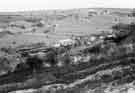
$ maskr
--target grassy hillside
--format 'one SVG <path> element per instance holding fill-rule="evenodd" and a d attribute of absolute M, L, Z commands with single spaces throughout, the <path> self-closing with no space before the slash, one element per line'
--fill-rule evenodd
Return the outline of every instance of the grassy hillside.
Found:
<path fill-rule="evenodd" d="M 6 26 L 7 27 L 2 27 L 2 32 L 8 31 L 12 33 L 7 35 L 0 38 L 0 67 L 0 93 L 15 93 L 15 91 L 20 91 L 23 93 L 29 93 L 28 91 L 32 91 L 31 93 L 82 93 L 127 93 L 132 86 L 134 89 L 135 69 L 135 43 L 134 32 L 135 28 L 134 17 L 129 16 L 129 13 L 131 13 L 131 9 L 97 9 L 93 10 L 89 9 L 80 9 L 76 10 L 54 11 L 36 12 L 32 12 L 32 16 L 28 13 L 20 13 L 21 16 L 24 16 L 21 19 L 14 17 L 17 20 L 12 20 L 13 24 L 9 19 Z M 70 37 L 75 43 L 67 45 L 62 44 L 58 47 L 53 46 L 54 43 L 64 39 L 69 39 Z M 23 20 L 30 25 L 29 26 L 24 24 L 19 25 L 13 22 L 19 22 Z M 95 14 L 88 15 L 90 10 Z M 107 10 L 107 14 L 103 12 Z M 93 36 L 95 39 L 91 40 Z M 14 30 L 17 29 L 17 31 Z"/>

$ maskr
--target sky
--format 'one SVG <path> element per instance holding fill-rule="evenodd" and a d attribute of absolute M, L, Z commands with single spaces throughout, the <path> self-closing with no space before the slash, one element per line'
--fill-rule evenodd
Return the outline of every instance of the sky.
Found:
<path fill-rule="evenodd" d="M 81 8 L 91 8 L 95 7 L 108 8 L 135 8 L 135 0 L 0 0 L 0 12 L 7 11 L 25 11 L 38 10 L 55 9 L 64 9 Z"/>

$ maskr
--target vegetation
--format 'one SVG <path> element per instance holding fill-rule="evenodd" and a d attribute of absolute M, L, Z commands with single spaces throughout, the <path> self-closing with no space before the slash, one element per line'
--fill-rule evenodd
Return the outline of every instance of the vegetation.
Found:
<path fill-rule="evenodd" d="M 99 38 L 89 45 L 86 45 L 82 42 L 86 42 L 90 41 L 89 38 L 82 39 L 78 39 L 76 46 L 66 46 L 54 47 L 48 46 L 42 43 L 26 45 L 19 47 L 13 48 L 11 47 L 1 48 L 0 65 L 0 71 L 5 71 L 5 73 L 0 76 L 0 93 L 7 93 L 11 91 L 27 89 L 32 89 L 38 93 L 50 92 L 59 93 L 68 93 L 66 92 L 75 93 L 79 93 L 77 92 L 85 93 L 89 92 L 94 91 L 94 93 L 101 93 L 110 87 L 110 89 L 114 87 L 120 86 L 128 83 L 132 83 L 134 81 L 135 77 L 135 39 L 134 37 L 135 23 L 128 24 L 120 23 L 110 27 L 113 31 L 110 38 L 105 32 L 104 38 L 99 43 L 100 39 Z M 38 20 L 28 19 L 29 22 L 34 22 Z M 108 93 L 110 92 L 105 92 Z"/>

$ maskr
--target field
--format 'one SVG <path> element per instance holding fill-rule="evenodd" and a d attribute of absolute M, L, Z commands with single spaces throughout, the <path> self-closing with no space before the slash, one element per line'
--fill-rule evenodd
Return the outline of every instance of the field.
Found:
<path fill-rule="evenodd" d="M 110 14 L 100 15 L 100 14 L 95 16 L 91 16 L 87 18 L 85 18 L 89 15 L 85 15 L 91 10 L 89 9 L 82 9 L 78 10 L 73 10 L 66 11 L 63 13 L 67 16 L 66 17 L 62 19 L 58 19 L 57 16 L 62 15 L 60 12 L 59 14 L 59 12 L 53 15 L 53 11 L 51 15 L 50 12 L 47 11 L 50 18 L 45 18 L 47 14 L 46 11 L 42 13 L 43 12 L 34 12 L 33 15 L 36 19 L 37 17 L 37 16 L 41 14 L 41 19 L 42 17 L 44 22 L 45 20 L 45 22 L 49 20 L 49 23 L 53 24 L 57 24 L 57 27 L 54 29 L 56 30 L 49 33 L 44 34 L 40 33 L 37 33 L 33 35 L 31 34 L 18 34 L 14 36 L 10 36 L 3 38 L 0 39 L 0 42 L 2 46 L 5 45 L 9 44 L 9 45 L 14 41 L 16 41 L 20 46 L 20 44 L 40 42 L 53 43 L 57 40 L 65 39 L 70 37 L 72 35 L 86 35 L 96 33 L 100 33 L 100 31 L 105 31 L 110 30 L 110 27 L 115 24 L 118 23 L 129 23 L 133 21 L 134 19 L 135 18 L 131 17 L 126 16 L 128 15 L 120 16 L 116 14 Z M 12 22 L 17 21 L 21 21 L 27 19 L 27 16 L 29 19 L 28 13 L 20 13 L 20 16 L 18 12 L 18 16 L 14 16 L 14 14 L 10 14 L 12 15 L 10 19 L 5 18 L 6 16 L 1 16 L 1 17 L 0 21 L 3 23 L 1 25 L 5 24 L 11 21 Z M 108 11 L 113 12 L 121 11 L 122 13 L 126 11 L 128 13 L 132 10 L 126 9 L 125 10 L 125 11 L 122 11 L 118 9 L 108 9 Z M 100 11 L 98 12 L 105 10 L 103 9 L 95 9 L 96 12 Z M 76 11 L 80 17 L 78 18 L 73 17 L 76 16 Z M 117 18 L 117 22 L 115 22 L 115 18 Z M 39 27 L 38 31 L 42 31 Z M 54 15 L 56 15 L 56 17 L 55 19 Z M 11 15 L 7 13 L 9 15 L 9 16 Z M 73 14 L 72 15 L 72 16 L 69 15 Z M 16 30 L 21 30 L 19 29 L 18 29 Z M 5 15 L 6 15 L 6 13 L 4 14 Z M 47 35 L 47 39 L 46 37 Z M 79 11 L 81 12 L 78 12 Z M 6 20 L 3 20 L 4 19 Z"/>

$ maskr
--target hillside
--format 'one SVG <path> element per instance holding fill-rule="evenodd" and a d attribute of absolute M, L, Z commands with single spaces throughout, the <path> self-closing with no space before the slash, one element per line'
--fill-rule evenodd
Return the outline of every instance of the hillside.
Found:
<path fill-rule="evenodd" d="M 16 16 L 8 14 L 9 21 L 0 21 L 5 25 L 1 27 L 0 48 L 0 93 L 15 93 L 19 92 L 24 93 L 130 93 L 130 91 L 135 91 L 135 51 L 135 27 L 134 16 L 128 16 L 132 13 L 130 9 L 95 9 L 85 9 L 71 10 L 59 11 L 31 12 L 33 13 L 30 17 L 29 13 L 17 13 Z"/>

